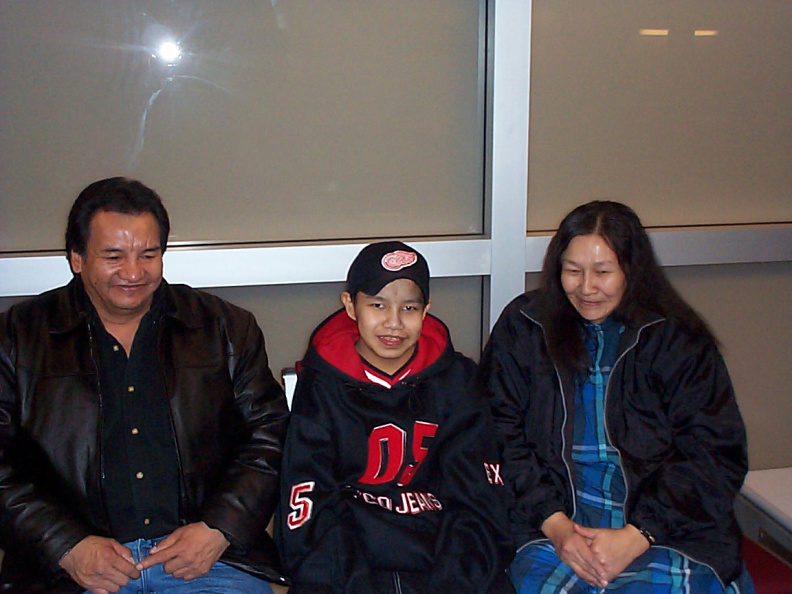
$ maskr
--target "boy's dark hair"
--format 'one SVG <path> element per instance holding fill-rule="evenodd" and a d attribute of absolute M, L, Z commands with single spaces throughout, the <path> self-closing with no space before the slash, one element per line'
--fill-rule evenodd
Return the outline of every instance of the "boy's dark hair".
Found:
<path fill-rule="evenodd" d="M 360 290 L 367 295 L 375 295 L 386 285 L 395 280 L 403 278 L 411 280 L 420 288 L 424 300 L 424 304 L 428 303 L 430 275 L 427 261 L 417 250 L 399 241 L 387 241 L 370 244 L 361 250 L 350 266 L 347 276 L 346 289 L 353 299 Z"/>
<path fill-rule="evenodd" d="M 562 258 L 571 240 L 577 236 L 593 234 L 599 235 L 614 252 L 626 279 L 626 288 L 619 304 L 613 313 L 613 318 L 628 324 L 635 322 L 638 311 L 653 312 L 676 322 L 691 335 L 717 342 L 704 321 L 681 297 L 667 279 L 657 260 L 649 238 L 637 214 L 625 204 L 612 201 L 593 201 L 576 208 L 565 217 L 547 248 L 540 278 L 540 287 L 549 316 L 546 332 L 549 351 L 554 360 L 564 367 L 579 370 L 585 369 L 588 358 L 579 327 L 579 315 L 570 302 L 561 283 Z"/>
<path fill-rule="evenodd" d="M 65 246 L 67 259 L 72 251 L 81 256 L 85 256 L 90 233 L 90 225 L 97 212 L 104 211 L 132 215 L 151 213 L 157 221 L 160 234 L 160 246 L 163 253 L 165 252 L 170 229 L 169 217 L 160 197 L 155 191 L 138 181 L 122 177 L 113 177 L 94 182 L 83 189 L 73 204 L 69 214 L 65 238 Z"/>

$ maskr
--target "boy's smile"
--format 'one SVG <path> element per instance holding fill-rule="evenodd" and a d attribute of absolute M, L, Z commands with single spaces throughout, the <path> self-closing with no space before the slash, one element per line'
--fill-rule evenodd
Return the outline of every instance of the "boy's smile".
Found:
<path fill-rule="evenodd" d="M 348 292 L 342 293 L 341 298 L 348 316 L 357 322 L 360 338 L 356 345 L 357 351 L 369 364 L 390 375 L 394 374 L 409 361 L 413 354 L 421 333 L 424 318 L 430 307 L 430 303 L 424 304 L 422 292 L 416 283 L 408 279 L 398 279 L 386 285 L 374 297 L 359 291 L 354 299 Z"/>

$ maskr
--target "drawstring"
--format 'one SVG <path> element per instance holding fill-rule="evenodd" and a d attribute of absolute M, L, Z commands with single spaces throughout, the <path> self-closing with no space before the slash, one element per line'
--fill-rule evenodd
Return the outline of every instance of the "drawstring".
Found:
<path fill-rule="evenodd" d="M 419 395 L 418 390 L 418 383 L 407 381 L 403 381 L 395 385 L 389 390 L 396 391 L 402 386 L 408 388 L 407 403 L 407 408 L 411 413 L 415 414 L 419 413 L 423 409 L 422 400 Z M 345 387 L 359 397 L 364 399 L 367 398 L 367 388 L 354 383 L 344 383 Z M 388 389 L 384 388 L 387 392 Z"/>
<path fill-rule="evenodd" d="M 421 400 L 418 394 L 417 388 L 417 384 L 405 382 L 405 385 L 409 388 L 408 401 L 408 409 L 411 413 L 416 414 L 420 412 L 422 408 Z"/>

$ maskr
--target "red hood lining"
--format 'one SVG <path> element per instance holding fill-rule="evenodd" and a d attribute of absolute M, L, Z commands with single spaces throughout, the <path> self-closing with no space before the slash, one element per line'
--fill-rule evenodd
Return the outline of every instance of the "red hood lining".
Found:
<path fill-rule="evenodd" d="M 317 331 L 312 340 L 312 345 L 319 356 L 331 365 L 346 374 L 362 381 L 371 381 L 363 371 L 367 369 L 386 380 L 402 374 L 402 369 L 392 376 L 388 376 L 365 362 L 354 347 L 360 337 L 356 322 L 349 317 L 343 308 L 327 320 Z M 424 320 L 415 356 L 406 366 L 411 368 L 408 377 L 425 369 L 437 360 L 444 351 L 448 343 L 448 332 L 444 325 L 436 318 L 428 314 Z"/>

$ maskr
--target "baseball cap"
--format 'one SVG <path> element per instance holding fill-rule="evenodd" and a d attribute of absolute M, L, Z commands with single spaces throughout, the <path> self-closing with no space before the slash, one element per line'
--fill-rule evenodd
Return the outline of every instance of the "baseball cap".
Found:
<path fill-rule="evenodd" d="M 399 241 L 387 241 L 370 244 L 361 250 L 350 266 L 347 277 L 346 289 L 353 296 L 360 291 L 368 295 L 376 295 L 384 286 L 393 281 L 404 278 L 414 281 L 422 292 L 425 302 L 429 301 L 429 283 L 430 275 L 427 261 L 418 251 Z"/>

